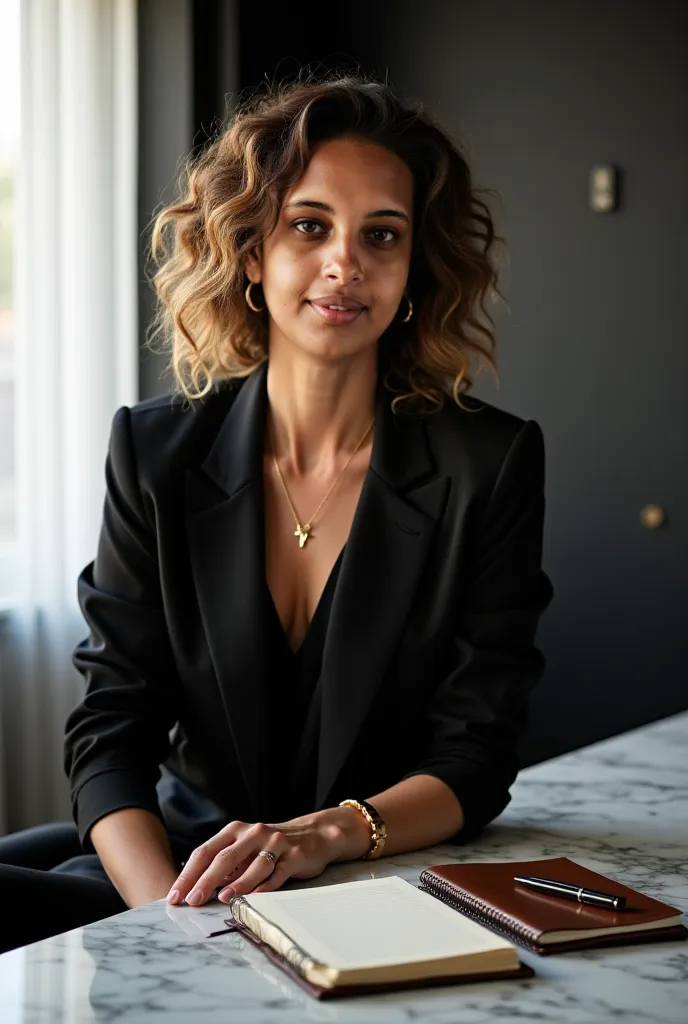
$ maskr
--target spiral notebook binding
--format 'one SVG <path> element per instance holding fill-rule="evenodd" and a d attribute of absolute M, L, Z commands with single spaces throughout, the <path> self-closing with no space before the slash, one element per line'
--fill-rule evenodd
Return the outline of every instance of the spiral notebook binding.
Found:
<path fill-rule="evenodd" d="M 483 924 L 509 939 L 514 939 L 535 952 L 540 951 L 537 942 L 538 933 L 517 922 L 503 912 L 496 910 L 458 886 L 445 880 L 426 869 L 420 875 L 420 889 L 455 909 L 460 911 L 479 923 Z"/>

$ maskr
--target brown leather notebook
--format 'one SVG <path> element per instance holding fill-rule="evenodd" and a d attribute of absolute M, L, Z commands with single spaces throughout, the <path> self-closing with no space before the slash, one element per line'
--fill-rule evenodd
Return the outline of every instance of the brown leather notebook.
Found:
<path fill-rule="evenodd" d="M 459 911 L 507 938 L 543 955 L 585 948 L 677 939 L 684 939 L 688 932 L 682 925 L 680 911 L 566 858 L 551 858 L 524 862 L 474 863 L 437 865 L 423 871 L 420 878 L 421 888 Z M 514 882 L 514 875 L 542 877 L 624 896 L 627 902 L 624 910 L 614 911 L 536 892 Z"/>

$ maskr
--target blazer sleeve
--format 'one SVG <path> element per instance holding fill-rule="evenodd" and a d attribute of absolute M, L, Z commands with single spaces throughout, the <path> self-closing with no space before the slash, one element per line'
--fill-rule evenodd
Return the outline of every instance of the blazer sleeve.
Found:
<path fill-rule="evenodd" d="M 74 649 L 73 662 L 86 679 L 85 697 L 66 719 L 65 766 L 70 782 L 73 810 L 83 848 L 91 852 L 90 829 L 102 816 L 127 807 L 144 808 L 160 816 L 156 790 L 161 765 L 170 751 L 169 732 L 176 719 L 177 677 L 162 606 L 155 531 L 147 517 L 139 486 L 134 455 L 129 408 L 123 406 L 114 417 L 106 463 L 106 494 L 100 536 L 95 560 L 84 569 L 78 580 L 78 599 L 91 634 Z"/>
<path fill-rule="evenodd" d="M 511 445 L 498 474 L 478 533 L 468 580 L 468 598 L 461 601 L 462 609 L 455 636 L 456 666 L 441 682 L 433 697 L 426 724 L 425 757 L 406 777 L 428 773 L 450 786 L 463 808 L 465 825 L 455 839 L 462 841 L 476 834 L 505 808 L 510 799 L 509 788 L 518 772 L 517 741 L 526 721 L 528 696 L 544 672 L 545 660 L 533 643 L 540 615 L 553 599 L 552 585 L 541 568 L 545 500 L 544 493 L 545 457 L 542 431 L 536 422 L 525 422 Z"/>

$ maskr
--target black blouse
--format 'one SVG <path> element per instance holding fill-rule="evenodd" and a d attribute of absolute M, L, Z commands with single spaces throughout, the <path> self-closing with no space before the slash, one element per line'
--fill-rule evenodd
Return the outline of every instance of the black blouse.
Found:
<path fill-rule="evenodd" d="M 288 820 L 313 808 L 315 801 L 320 713 L 320 674 L 331 609 L 344 552 L 343 548 L 334 565 L 301 645 L 294 651 L 283 628 L 267 582 L 265 586 L 265 634 L 268 647 L 271 685 L 271 707 L 267 713 L 273 776 L 283 810 L 280 820 Z"/>

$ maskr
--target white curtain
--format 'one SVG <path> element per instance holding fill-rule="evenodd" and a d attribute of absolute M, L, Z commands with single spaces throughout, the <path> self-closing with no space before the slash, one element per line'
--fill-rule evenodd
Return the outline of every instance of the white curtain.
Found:
<path fill-rule="evenodd" d="M 7 830 L 71 815 L 62 764 L 64 718 L 83 692 L 83 681 L 71 664 L 71 649 L 87 632 L 76 601 L 76 576 L 95 553 L 104 495 L 104 464 L 110 423 L 115 409 L 137 399 L 137 93 L 136 0 L 23 0 L 21 25 L 22 131 L 17 221 L 17 342 L 18 598 L 6 629 L 3 677 L 3 725 Z"/>

